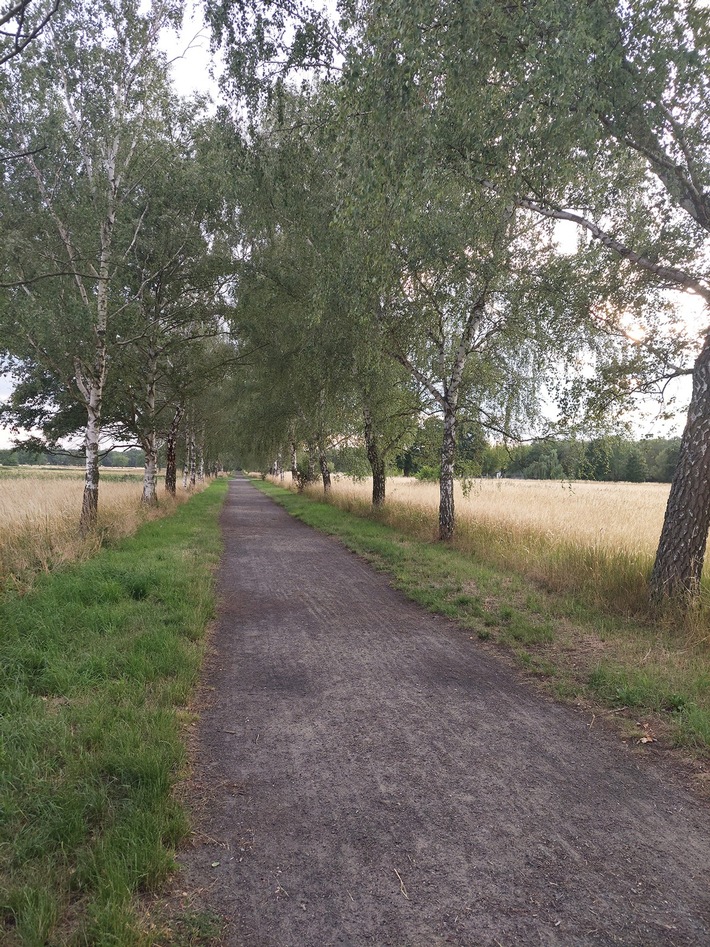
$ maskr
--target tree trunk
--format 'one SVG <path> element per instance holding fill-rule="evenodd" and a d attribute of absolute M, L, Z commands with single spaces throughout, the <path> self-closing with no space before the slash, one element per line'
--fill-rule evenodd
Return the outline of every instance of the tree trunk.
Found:
<path fill-rule="evenodd" d="M 385 501 L 386 481 L 385 462 L 379 451 L 373 427 L 372 415 L 367 405 L 363 408 L 364 424 L 364 433 L 367 457 L 371 467 L 373 479 L 372 498 L 372 503 L 374 507 L 382 506 Z"/>
<path fill-rule="evenodd" d="M 189 476 L 191 461 L 191 438 L 189 426 L 185 433 L 185 453 L 183 465 L 183 489 L 187 491 L 189 487 Z"/>
<path fill-rule="evenodd" d="M 448 541 L 452 539 L 455 527 L 454 506 L 454 471 L 456 424 L 456 408 L 446 405 L 444 416 L 444 430 L 441 453 L 440 494 L 439 517 L 439 540 Z"/>
<path fill-rule="evenodd" d="M 170 426 L 167 437 L 166 448 L 165 488 L 167 492 L 174 496 L 176 495 L 177 473 L 177 441 L 178 431 L 182 415 L 182 407 L 178 406 Z"/>
<path fill-rule="evenodd" d="M 142 440 L 142 445 L 145 455 L 143 489 L 141 500 L 142 504 L 152 506 L 157 504 L 157 494 L 156 490 L 157 472 L 157 439 L 156 434 L 153 430 L 148 437 Z"/>
<path fill-rule="evenodd" d="M 331 477 L 329 469 L 324 446 L 320 443 L 318 449 L 319 461 L 324 491 L 326 494 L 330 492 L 331 488 Z"/>
<path fill-rule="evenodd" d="M 316 481 L 316 456 L 317 448 L 314 442 L 308 442 L 307 448 L 308 464 L 308 483 Z"/>
<path fill-rule="evenodd" d="M 156 485 L 157 479 L 157 435 L 155 429 L 155 397 L 157 369 L 157 360 L 153 351 L 149 352 L 147 369 L 148 379 L 146 389 L 146 415 L 150 422 L 150 430 L 148 435 L 142 438 L 142 444 L 145 454 L 143 489 L 141 502 L 146 505 L 157 505 Z"/>
<path fill-rule="evenodd" d="M 672 482 L 663 525 L 650 582 L 651 599 L 656 605 L 672 598 L 688 605 L 699 593 L 710 519 L 710 335 L 694 366 L 692 396 L 681 444 L 679 458 Z"/>
<path fill-rule="evenodd" d="M 102 392 L 98 386 L 92 385 L 88 392 L 89 396 L 87 406 L 87 423 L 85 435 L 85 476 L 82 506 L 79 527 L 82 536 L 89 532 L 96 526 L 98 514 L 99 468 L 99 450 L 101 399 Z"/>
<path fill-rule="evenodd" d="M 292 480 L 293 483 L 297 483 L 298 479 L 297 452 L 297 447 L 295 441 L 291 440 L 289 444 L 290 450 L 290 464 Z"/>
<path fill-rule="evenodd" d="M 201 430 L 198 446 L 197 459 L 197 478 L 200 483 L 204 483 L 205 477 L 205 436 L 204 425 Z"/>

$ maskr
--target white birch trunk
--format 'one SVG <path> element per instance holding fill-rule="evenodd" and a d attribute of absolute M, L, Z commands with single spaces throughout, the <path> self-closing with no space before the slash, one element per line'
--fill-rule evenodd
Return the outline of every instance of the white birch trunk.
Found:
<path fill-rule="evenodd" d="M 205 433 L 204 426 L 201 430 L 198 446 L 197 478 L 200 483 L 204 483 L 205 477 Z"/>
<path fill-rule="evenodd" d="M 100 430 L 101 392 L 95 385 L 88 389 L 87 412 L 87 422 L 84 441 L 85 445 L 85 476 L 82 506 L 79 528 L 81 533 L 85 534 L 92 530 L 96 525 L 98 513 L 99 469 L 99 450 Z"/>
<path fill-rule="evenodd" d="M 439 540 L 448 541 L 453 537 L 455 526 L 454 495 L 454 471 L 456 427 L 456 407 L 446 404 L 444 420 L 444 431 L 441 454 L 440 493 L 439 516 Z"/>
<path fill-rule="evenodd" d="M 154 506 L 158 503 L 157 496 L 157 440 L 156 433 L 153 431 L 143 442 L 143 447 L 145 454 L 143 489 L 141 501 L 144 505 Z"/>
<path fill-rule="evenodd" d="M 158 453 L 157 444 L 157 434 L 155 428 L 155 399 L 157 368 L 157 361 L 154 354 L 150 351 L 147 369 L 148 378 L 146 386 L 146 414 L 150 422 L 150 431 L 147 437 L 142 437 L 142 445 L 145 455 L 144 473 L 142 499 L 143 504 L 152 506 L 157 504 L 157 457 Z"/>

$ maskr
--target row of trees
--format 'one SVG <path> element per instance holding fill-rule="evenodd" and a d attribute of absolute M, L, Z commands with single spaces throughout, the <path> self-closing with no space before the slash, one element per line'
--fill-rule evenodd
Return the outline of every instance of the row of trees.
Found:
<path fill-rule="evenodd" d="M 146 455 L 145 500 L 154 500 L 156 449 L 164 442 L 172 471 L 179 442 L 212 457 L 233 439 L 246 465 L 290 466 L 305 479 L 319 473 L 329 489 L 328 452 L 360 441 L 373 474 L 373 503 L 385 501 L 387 467 L 416 437 L 424 414 L 439 418 L 440 538 L 453 536 L 455 455 L 473 429 L 513 439 L 525 432 L 595 438 L 640 394 L 663 395 L 668 381 L 688 374 L 694 387 L 651 584 L 654 598 L 697 594 L 710 517 L 710 338 L 686 331 L 671 303 L 673 290 L 710 302 L 706 254 L 709 220 L 708 12 L 692 3 L 520 0 L 503 5 L 494 0 L 340 0 L 335 15 L 293 0 L 207 0 L 208 17 L 225 58 L 224 102 L 213 117 L 172 95 L 158 36 L 181 16 L 174 0 L 104 0 L 99 9 L 81 0 L 57 10 L 36 39 L 7 62 L 0 89 L 2 272 L 0 330 L 5 357 L 19 384 L 6 412 L 18 426 L 40 428 L 50 442 L 83 426 L 86 474 L 83 528 L 95 522 L 101 437 L 107 433 L 140 444 Z M 552 471 L 563 464 L 560 446 L 528 463 Z M 560 246 L 559 222 L 575 228 L 575 246 Z"/>
<path fill-rule="evenodd" d="M 693 392 L 653 574 L 653 597 L 692 596 L 698 592 L 710 517 L 710 337 L 688 333 L 669 301 L 673 290 L 710 302 L 707 274 L 708 196 L 708 12 L 691 2 L 668 5 L 636 0 L 616 6 L 600 0 L 578 5 L 549 0 L 501 4 L 494 0 L 394 0 L 386 4 L 342 0 L 333 19 L 316 7 L 283 0 L 215 0 L 207 9 L 228 65 L 228 85 L 252 120 L 239 136 L 242 159 L 235 170 L 244 230 L 234 327 L 260 355 L 244 378 L 243 443 L 256 454 L 282 456 L 290 443 L 303 442 L 322 460 L 330 444 L 359 435 L 367 447 L 377 485 L 383 466 L 424 410 L 441 418 L 439 534 L 447 540 L 454 531 L 453 481 L 458 427 L 463 421 L 511 438 L 528 428 L 597 431 L 638 393 L 663 393 L 669 380 L 689 375 Z M 560 248 L 558 221 L 576 227 L 575 249 Z M 283 82 L 295 68 L 311 77 L 297 90 Z"/>
<path fill-rule="evenodd" d="M 455 475 L 462 478 L 504 476 L 531 479 L 552 479 L 641 482 L 670 482 L 676 467 L 680 445 L 679 439 L 645 439 L 634 441 L 618 435 L 601 437 L 588 441 L 577 439 L 545 439 L 517 445 L 489 444 L 480 428 L 468 428 L 462 424 L 457 438 Z M 417 431 L 412 441 L 394 459 L 394 467 L 406 476 L 418 476 L 424 479 L 438 478 L 438 468 L 442 435 L 442 421 L 434 417 L 428 419 Z M 351 445 L 333 452 L 334 469 L 362 476 L 364 451 Z"/>
<path fill-rule="evenodd" d="M 64 453 L 50 454 L 33 450 L 2 449 L 0 453 L 0 466 L 14 467 L 20 465 L 50 465 L 62 467 L 76 467 L 80 459 L 75 453 Z M 113 450 L 101 459 L 100 466 L 113 468 L 134 467 L 142 467 L 145 462 L 145 453 L 139 449 L 132 448 L 123 450 Z"/>
<path fill-rule="evenodd" d="M 219 138 L 200 101 L 184 102 L 172 93 L 160 34 L 179 25 L 183 8 L 173 0 L 55 3 L 40 32 L 7 63 L 0 77 L 0 217 L 2 221 L 0 330 L 5 370 L 13 374 L 16 388 L 3 409 L 3 418 L 19 429 L 37 429 L 42 437 L 26 446 L 56 448 L 61 439 L 82 433 L 86 474 L 80 529 L 89 531 L 97 520 L 100 460 L 113 441 L 139 444 L 145 458 L 144 503 L 156 503 L 157 451 L 163 443 L 167 452 L 166 487 L 175 492 L 178 445 L 193 458 L 218 456 L 221 431 L 212 381 L 227 377 L 237 357 L 226 328 L 224 291 L 231 272 L 232 243 L 225 238 L 225 221 L 233 211 L 223 173 Z"/>

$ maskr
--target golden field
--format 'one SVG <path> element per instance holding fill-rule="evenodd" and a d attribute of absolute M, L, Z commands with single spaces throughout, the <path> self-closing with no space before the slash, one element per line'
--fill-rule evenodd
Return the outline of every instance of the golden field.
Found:
<path fill-rule="evenodd" d="M 83 490 L 83 470 L 76 468 L 0 468 L 0 589 L 10 582 L 22 587 L 38 572 L 50 571 L 65 562 L 88 557 L 104 543 L 132 534 L 145 518 L 156 514 L 141 508 L 142 470 L 102 470 L 99 497 L 99 526 L 95 534 L 83 538 L 77 533 Z M 173 505 L 173 501 L 167 503 L 159 489 L 161 501 L 160 514 Z"/>
<path fill-rule="evenodd" d="M 609 605 L 624 612 L 644 612 L 647 608 L 647 581 L 661 529 L 669 484 L 642 484 L 491 479 L 474 481 L 466 496 L 458 483 L 456 489 L 456 532 L 454 546 L 486 563 L 519 572 L 557 592 L 581 592 L 586 600 Z M 418 539 L 435 539 L 437 532 L 438 484 L 398 477 L 388 479 L 386 507 L 374 513 L 370 508 L 371 482 L 335 475 L 330 502 L 360 515 L 371 516 Z M 307 489 L 313 497 L 322 497 L 322 487 L 314 485 Z"/>
<path fill-rule="evenodd" d="M 471 522 L 502 526 L 515 530 L 534 530 L 550 541 L 562 541 L 649 554 L 653 553 L 660 533 L 669 489 L 669 484 L 639 484 L 581 481 L 575 482 L 503 479 L 474 480 L 470 492 L 464 496 L 460 483 L 456 484 L 456 514 L 460 525 Z M 388 502 L 415 510 L 432 511 L 439 507 L 438 483 L 422 483 L 413 478 L 396 477 L 388 480 Z M 342 499 L 369 501 L 371 494 L 371 481 L 356 482 L 339 474 L 333 490 Z"/>

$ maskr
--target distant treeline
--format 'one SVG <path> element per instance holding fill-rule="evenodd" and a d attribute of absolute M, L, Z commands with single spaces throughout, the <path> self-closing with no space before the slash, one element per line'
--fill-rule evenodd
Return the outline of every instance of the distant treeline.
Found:
<path fill-rule="evenodd" d="M 38 453 L 21 450 L 1 449 L 0 454 L 0 466 L 37 465 L 47 465 L 67 467 L 80 467 L 84 465 L 84 458 L 73 454 L 60 454 Z M 145 455 L 142 449 L 133 448 L 125 451 L 113 451 L 106 455 L 100 462 L 100 466 L 111 468 L 140 467 L 144 465 Z"/>
<path fill-rule="evenodd" d="M 494 477 L 499 475 L 512 478 L 541 479 L 648 482 L 670 482 L 678 459 L 680 438 L 631 440 L 618 436 L 607 436 L 589 440 L 540 440 L 519 446 L 489 445 L 481 429 L 462 430 L 457 443 L 455 472 L 458 477 Z M 414 442 L 396 457 L 392 471 L 426 480 L 437 480 L 439 475 L 440 421 L 434 418 L 427 421 L 420 429 Z M 333 452 L 331 458 L 335 471 L 366 477 L 370 472 L 363 448 L 348 446 Z"/>

